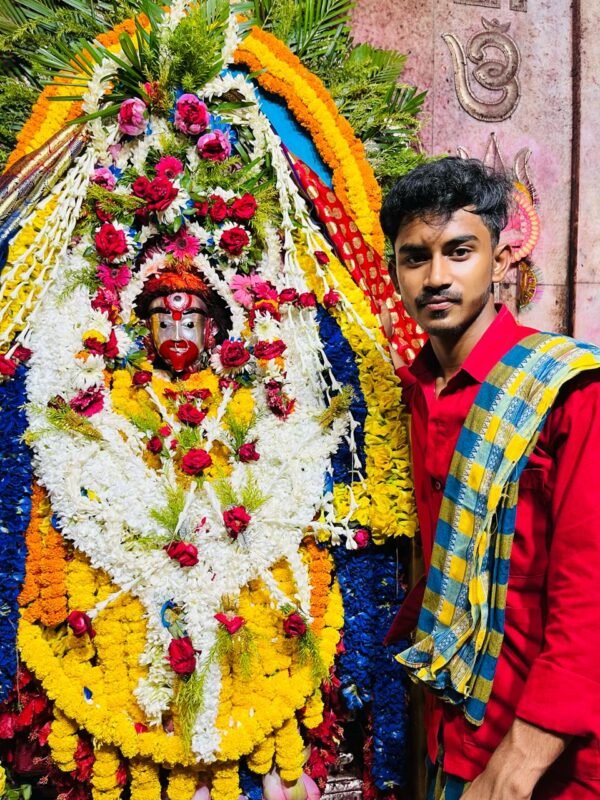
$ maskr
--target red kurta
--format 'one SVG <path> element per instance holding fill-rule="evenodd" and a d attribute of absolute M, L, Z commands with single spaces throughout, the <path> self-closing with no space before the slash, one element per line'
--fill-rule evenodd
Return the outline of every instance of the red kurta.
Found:
<path fill-rule="evenodd" d="M 600 377 L 596 371 L 580 376 L 563 390 L 549 416 L 520 481 L 515 534 L 511 556 L 504 640 L 483 724 L 478 729 L 466 721 L 460 708 L 440 701 L 428 693 L 426 720 L 429 757 L 435 762 L 439 734 L 444 738 L 444 771 L 470 781 L 479 774 L 517 716 L 537 726 L 576 737 L 535 790 L 535 799 L 587 800 L 600 797 Z M 517 342 L 535 330 L 518 325 L 508 310 L 504 307 L 458 371 L 436 398 L 435 391 L 436 358 L 427 344 L 410 369 L 400 370 L 412 419 L 411 432 L 415 489 L 425 564 L 428 570 L 445 481 L 459 433 L 482 382 L 496 362 Z M 406 605 L 402 627 L 415 628 L 424 583 L 416 585 L 414 597 Z"/>

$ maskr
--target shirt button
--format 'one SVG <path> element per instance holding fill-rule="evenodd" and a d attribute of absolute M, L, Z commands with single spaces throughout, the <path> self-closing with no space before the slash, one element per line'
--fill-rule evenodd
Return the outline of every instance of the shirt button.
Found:
<path fill-rule="evenodd" d="M 432 484 L 435 491 L 441 491 L 443 487 L 441 481 L 434 479 L 433 481 L 432 479 Z"/>

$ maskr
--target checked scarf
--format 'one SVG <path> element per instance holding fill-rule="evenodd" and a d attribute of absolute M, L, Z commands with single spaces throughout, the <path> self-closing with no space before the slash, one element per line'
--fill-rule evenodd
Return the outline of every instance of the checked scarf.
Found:
<path fill-rule="evenodd" d="M 503 641 L 506 598 L 510 558 L 515 526 L 519 479 L 560 388 L 579 373 L 600 368 L 600 348 L 556 334 L 532 334 L 515 345 L 492 370 L 481 387 L 461 431 L 451 464 L 436 530 L 432 559 L 414 645 L 397 656 L 415 682 L 421 681 L 448 703 L 463 704 L 465 717 L 475 725 L 481 725 L 492 688 L 497 661 Z"/>

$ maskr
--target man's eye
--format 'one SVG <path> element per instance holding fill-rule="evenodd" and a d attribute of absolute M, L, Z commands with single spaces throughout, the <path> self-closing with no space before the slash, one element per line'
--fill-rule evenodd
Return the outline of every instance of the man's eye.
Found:
<path fill-rule="evenodd" d="M 468 257 L 467 256 L 471 253 L 470 249 L 462 247 L 458 248 L 456 248 L 453 252 L 453 256 L 460 258 Z"/>

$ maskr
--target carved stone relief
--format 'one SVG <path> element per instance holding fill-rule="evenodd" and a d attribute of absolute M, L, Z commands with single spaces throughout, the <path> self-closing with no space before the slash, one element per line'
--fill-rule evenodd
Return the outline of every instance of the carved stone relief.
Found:
<path fill-rule="evenodd" d="M 509 35 L 510 23 L 500 24 L 497 19 L 489 20 L 482 18 L 483 31 L 476 33 L 468 42 L 466 49 L 454 34 L 446 33 L 442 35 L 452 57 L 457 97 L 462 108 L 473 118 L 486 122 L 497 122 L 507 119 L 514 111 L 520 99 L 520 86 L 517 76 L 521 61 L 519 49 L 514 39 Z M 497 93 L 495 98 L 486 98 L 478 97 L 472 85 L 472 81 L 492 93 Z M 469 76 L 469 62 L 475 66 Z"/>
<path fill-rule="evenodd" d="M 487 8 L 501 8 L 501 0 L 454 0 L 455 4 L 472 5 Z M 527 0 L 510 0 L 510 10 L 515 11 L 520 11 L 527 12 Z"/>

